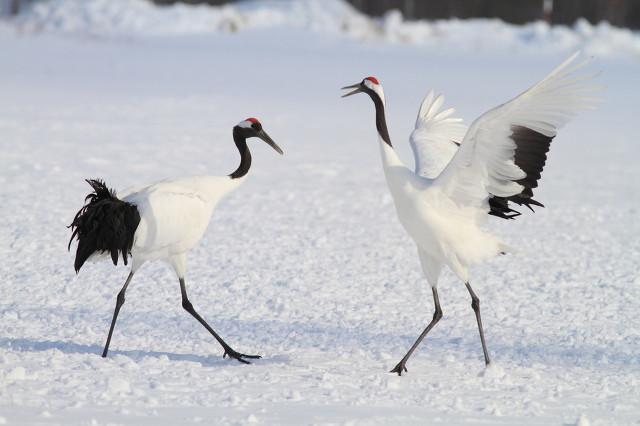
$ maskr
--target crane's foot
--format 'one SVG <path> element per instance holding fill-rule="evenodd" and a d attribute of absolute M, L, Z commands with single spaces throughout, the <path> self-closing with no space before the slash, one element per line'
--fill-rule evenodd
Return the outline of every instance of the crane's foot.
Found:
<path fill-rule="evenodd" d="M 402 374 L 402 372 L 408 372 L 407 368 L 406 367 L 406 362 L 403 358 L 390 372 L 393 373 L 397 373 L 400 377 Z"/>
<path fill-rule="evenodd" d="M 262 357 L 258 355 L 250 355 L 244 354 L 237 352 L 230 348 L 227 348 L 223 354 L 223 358 L 229 357 L 230 359 L 234 359 L 242 363 L 246 364 L 250 364 L 252 362 L 250 362 L 245 359 L 259 359 Z"/>

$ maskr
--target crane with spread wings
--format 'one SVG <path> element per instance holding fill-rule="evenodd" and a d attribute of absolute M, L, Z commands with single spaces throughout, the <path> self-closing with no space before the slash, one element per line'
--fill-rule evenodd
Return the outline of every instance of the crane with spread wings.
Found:
<path fill-rule="evenodd" d="M 385 177 L 394 202 L 399 220 L 416 245 L 422 269 L 432 289 L 435 307 L 433 318 L 406 354 L 392 371 L 400 375 L 406 370 L 406 362 L 424 338 L 442 317 L 437 287 L 439 276 L 444 265 L 449 267 L 466 286 L 471 296 L 480 336 L 486 365 L 490 364 L 480 313 L 480 303 L 469 282 L 469 267 L 509 251 L 509 247 L 482 227 L 489 215 L 511 220 L 520 215 L 513 205 L 543 207 L 533 196 L 533 191 L 538 185 L 551 143 L 560 128 L 580 111 L 594 106 L 594 87 L 590 82 L 593 75 L 581 72 L 588 61 L 575 53 L 543 79 L 513 99 L 484 113 L 467 128 L 460 119 L 453 117 L 454 109 L 441 110 L 445 99 L 430 92 L 423 101 L 410 140 L 415 159 L 415 170 L 404 165 L 393 147 L 386 124 L 384 90 L 376 77 L 366 77 L 360 82 L 342 89 L 354 89 L 342 97 L 365 92 L 375 104 L 378 137 Z"/>

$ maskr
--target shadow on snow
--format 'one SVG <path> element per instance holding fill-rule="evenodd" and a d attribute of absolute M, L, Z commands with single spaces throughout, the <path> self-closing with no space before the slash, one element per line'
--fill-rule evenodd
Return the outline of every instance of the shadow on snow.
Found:
<path fill-rule="evenodd" d="M 104 347 L 97 345 L 80 344 L 66 341 L 59 341 L 37 340 L 18 338 L 0 338 L 0 348 L 24 352 L 42 352 L 50 350 L 57 350 L 66 354 L 86 354 L 95 355 L 100 358 Z M 108 358 L 114 357 L 118 355 L 122 355 L 138 361 L 148 357 L 159 357 L 166 356 L 170 361 L 192 362 L 199 363 L 205 366 L 243 365 L 235 360 L 227 359 L 223 359 L 221 352 L 219 356 L 213 355 L 204 356 L 202 355 L 173 353 L 169 352 L 134 350 L 110 350 Z M 277 355 L 266 358 L 251 361 L 256 364 L 280 364 L 289 362 L 289 357 L 284 355 Z"/>

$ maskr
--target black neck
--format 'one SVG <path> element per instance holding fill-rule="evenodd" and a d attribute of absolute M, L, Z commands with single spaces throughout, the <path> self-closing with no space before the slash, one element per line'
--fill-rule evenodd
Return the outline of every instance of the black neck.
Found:
<path fill-rule="evenodd" d="M 233 136 L 236 146 L 237 147 L 241 157 L 240 163 L 237 169 L 232 173 L 229 176 L 233 179 L 239 178 L 245 176 L 248 172 L 251 166 L 252 157 L 247 145 L 246 141 L 246 137 L 242 136 L 239 131 L 234 129 Z"/>
<path fill-rule="evenodd" d="M 392 147 L 387 127 L 385 114 L 384 105 L 381 98 L 377 93 L 370 89 L 366 88 L 365 91 L 370 96 L 374 103 L 376 112 L 376 127 L 379 134 L 382 139 L 391 147 Z"/>

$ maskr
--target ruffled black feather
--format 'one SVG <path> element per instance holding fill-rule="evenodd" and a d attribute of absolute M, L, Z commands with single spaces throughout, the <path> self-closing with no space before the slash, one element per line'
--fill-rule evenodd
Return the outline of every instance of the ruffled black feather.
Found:
<path fill-rule="evenodd" d="M 116 266 L 120 253 L 126 266 L 133 243 L 135 232 L 140 221 L 140 216 L 136 206 L 118 199 L 113 191 L 108 188 L 103 181 L 96 179 L 86 180 L 94 190 L 85 199 L 85 205 L 78 211 L 69 227 L 73 230 L 68 247 L 69 251 L 73 239 L 77 236 L 78 243 L 74 265 L 76 272 L 80 270 L 85 261 L 95 252 L 109 252 L 113 262 Z"/>

